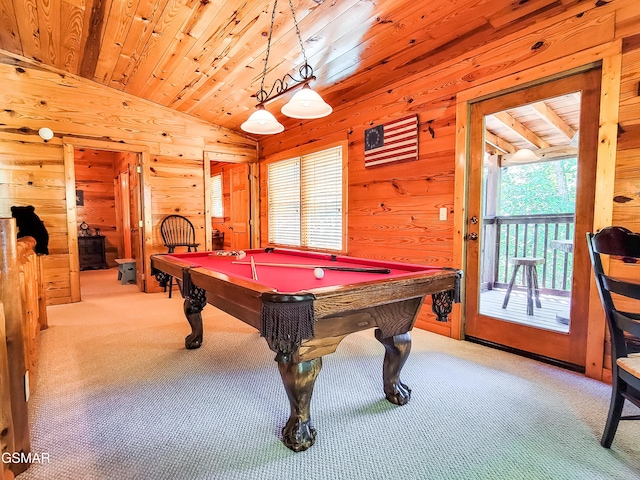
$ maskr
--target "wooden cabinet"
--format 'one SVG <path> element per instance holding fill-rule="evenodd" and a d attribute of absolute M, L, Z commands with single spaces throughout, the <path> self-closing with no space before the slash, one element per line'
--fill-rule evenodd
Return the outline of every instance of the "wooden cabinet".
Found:
<path fill-rule="evenodd" d="M 105 235 L 97 235 L 95 236 L 79 236 L 78 238 L 79 258 L 80 270 L 97 269 L 105 269 L 109 267 L 106 262 L 105 239 Z"/>

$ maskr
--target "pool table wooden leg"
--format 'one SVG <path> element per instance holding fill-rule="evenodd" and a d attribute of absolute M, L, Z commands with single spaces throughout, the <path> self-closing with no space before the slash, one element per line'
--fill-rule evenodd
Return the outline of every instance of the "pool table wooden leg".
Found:
<path fill-rule="evenodd" d="M 315 382 L 322 366 L 322 361 L 321 357 L 298 363 L 294 363 L 291 355 L 278 353 L 276 359 L 281 377 L 290 403 L 291 411 L 290 417 L 282 431 L 282 441 L 287 447 L 296 452 L 303 451 L 309 448 L 315 443 L 316 431 L 312 423 L 310 413 L 310 404 Z"/>
<path fill-rule="evenodd" d="M 405 405 L 410 399 L 411 393 L 411 389 L 400 381 L 400 372 L 410 352 L 411 346 L 411 340 L 409 332 L 385 338 L 382 337 L 382 331 L 376 328 L 375 333 L 376 339 L 385 346 L 385 354 L 383 368 L 383 378 L 384 392 L 388 401 L 397 405 Z"/>
<path fill-rule="evenodd" d="M 184 302 L 183 307 L 185 315 L 191 327 L 192 331 L 185 339 L 185 347 L 188 349 L 197 349 L 202 345 L 203 339 L 203 326 L 201 313 L 206 303 L 206 292 L 202 289 L 190 285 L 189 293 L 184 295 Z"/>

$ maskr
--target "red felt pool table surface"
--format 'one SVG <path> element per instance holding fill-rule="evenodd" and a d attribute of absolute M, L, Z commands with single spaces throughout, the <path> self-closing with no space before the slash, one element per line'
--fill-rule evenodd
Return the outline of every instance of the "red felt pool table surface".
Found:
<path fill-rule="evenodd" d="M 199 252 L 172 254 L 164 256 L 189 264 L 193 268 L 204 268 L 233 277 L 252 280 L 250 260 L 254 259 L 259 284 L 276 290 L 282 293 L 291 293 L 333 286 L 355 284 L 412 275 L 417 273 L 436 272 L 443 269 L 436 267 L 431 267 L 395 262 L 381 261 L 320 253 L 280 249 L 254 249 L 245 251 L 246 256 L 240 260 L 235 256 L 227 256 L 219 255 L 214 252 Z M 260 265 L 264 263 L 311 266 L 318 267 L 376 268 L 388 268 L 390 273 L 369 273 L 331 270 L 325 269 L 323 278 L 319 279 L 315 278 L 313 268 L 298 268 Z"/>

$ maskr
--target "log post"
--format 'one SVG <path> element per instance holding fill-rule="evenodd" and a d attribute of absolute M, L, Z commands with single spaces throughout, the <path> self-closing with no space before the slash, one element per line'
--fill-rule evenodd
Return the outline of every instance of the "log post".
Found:
<path fill-rule="evenodd" d="M 8 357 L 6 345 L 6 335 L 4 309 L 0 301 L 0 455 L 6 452 L 10 453 L 14 452 L 13 425 L 11 411 L 11 400 L 9 380 L 9 370 Z M 3 462 L 0 479 L 8 478 L 9 474 L 9 464 Z"/>
<path fill-rule="evenodd" d="M 14 448 L 14 452 L 30 453 L 30 440 L 27 403 L 25 388 L 27 369 L 24 326 L 25 322 L 21 290 L 20 268 L 17 249 L 17 229 L 15 219 L 11 218 L 0 218 L 0 276 L 2 280 L 0 284 L 0 300 L 4 307 L 6 334 L 6 345 L 9 368 L 9 379 Z M 29 463 L 11 463 L 9 468 L 16 476 L 24 471 L 29 467 Z"/>

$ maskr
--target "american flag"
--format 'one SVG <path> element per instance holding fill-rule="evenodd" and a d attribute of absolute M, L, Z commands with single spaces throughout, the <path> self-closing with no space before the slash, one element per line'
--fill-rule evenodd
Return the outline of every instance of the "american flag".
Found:
<path fill-rule="evenodd" d="M 389 123 L 365 130 L 365 152 L 364 159 L 365 167 L 370 167 L 411 160 L 416 160 L 418 157 L 418 118 L 416 114 L 411 116 L 402 118 Z"/>

